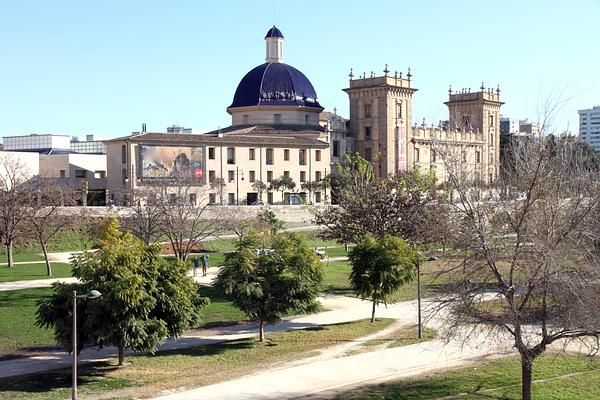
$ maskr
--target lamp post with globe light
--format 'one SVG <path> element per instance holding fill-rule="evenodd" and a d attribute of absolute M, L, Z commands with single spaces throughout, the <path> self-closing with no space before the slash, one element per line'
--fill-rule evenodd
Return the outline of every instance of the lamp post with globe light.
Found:
<path fill-rule="evenodd" d="M 96 299 L 102 296 L 100 292 L 96 290 L 91 290 L 86 294 L 82 295 L 78 295 L 76 290 L 74 290 L 73 294 L 72 327 L 72 395 L 72 400 L 77 400 L 77 299 Z"/>

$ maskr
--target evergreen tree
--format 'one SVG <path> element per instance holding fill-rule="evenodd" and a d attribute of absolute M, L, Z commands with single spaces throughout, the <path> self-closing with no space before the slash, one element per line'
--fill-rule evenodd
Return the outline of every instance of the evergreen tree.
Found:
<path fill-rule="evenodd" d="M 60 345 L 71 346 L 72 294 L 74 290 L 82 294 L 94 289 L 102 292 L 102 297 L 94 301 L 78 303 L 78 352 L 87 344 L 99 347 L 114 345 L 118 348 L 119 365 L 123 365 L 125 348 L 137 351 L 155 351 L 157 346 L 167 338 L 178 336 L 198 322 L 201 308 L 207 301 L 199 296 L 198 288 L 186 274 L 187 268 L 184 263 L 178 260 L 171 262 L 160 257 L 158 246 L 146 246 L 129 232 L 121 233 L 117 219 L 110 219 L 104 228 L 100 248 L 95 253 L 87 252 L 74 260 L 73 274 L 82 283 L 72 284 L 55 284 L 53 296 L 40 302 L 37 314 L 37 324 L 42 327 L 54 328 L 56 340 Z"/>

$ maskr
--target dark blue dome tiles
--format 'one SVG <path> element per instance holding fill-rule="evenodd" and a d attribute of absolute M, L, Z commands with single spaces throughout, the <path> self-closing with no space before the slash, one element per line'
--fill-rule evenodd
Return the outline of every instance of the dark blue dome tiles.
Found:
<path fill-rule="evenodd" d="M 273 37 L 284 38 L 284 37 L 282 33 L 277 27 L 273 26 L 267 33 L 265 37 L 265 39 L 269 37 Z"/>
<path fill-rule="evenodd" d="M 313 86 L 308 79 L 303 73 L 291 66 L 281 63 L 265 63 L 253 69 L 244 76 L 240 82 L 235 93 L 233 101 L 229 107 L 239 107 L 263 105 L 282 106 L 300 106 L 318 108 L 322 108 L 318 102 L 316 93 Z"/>

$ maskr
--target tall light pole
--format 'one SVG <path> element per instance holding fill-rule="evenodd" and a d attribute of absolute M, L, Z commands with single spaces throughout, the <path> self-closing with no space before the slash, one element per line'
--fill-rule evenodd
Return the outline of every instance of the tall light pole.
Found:
<path fill-rule="evenodd" d="M 418 311 L 418 339 L 422 339 L 422 324 L 421 303 L 421 284 L 420 279 L 421 275 L 420 270 L 420 255 L 417 259 L 417 277 Z M 429 256 L 426 261 L 434 261 L 439 259 L 435 256 Z"/>
<path fill-rule="evenodd" d="M 72 328 L 72 396 L 72 400 L 77 400 L 77 298 L 86 299 L 95 299 L 99 298 L 102 294 L 96 290 L 92 290 L 84 295 L 78 295 L 76 290 L 74 290 L 73 293 Z"/>

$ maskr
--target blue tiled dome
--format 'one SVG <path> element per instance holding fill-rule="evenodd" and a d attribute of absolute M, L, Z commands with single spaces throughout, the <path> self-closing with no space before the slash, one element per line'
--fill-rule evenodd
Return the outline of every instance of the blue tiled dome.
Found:
<path fill-rule="evenodd" d="M 253 69 L 244 76 L 240 82 L 235 93 L 233 101 L 229 107 L 262 106 L 301 106 L 317 108 L 322 108 L 318 102 L 316 93 L 311 83 L 303 73 L 293 67 L 283 63 L 265 63 Z"/>
<path fill-rule="evenodd" d="M 283 34 L 282 33 L 277 27 L 273 26 L 267 33 L 265 37 L 265 39 L 269 37 L 275 37 L 284 38 Z"/>

